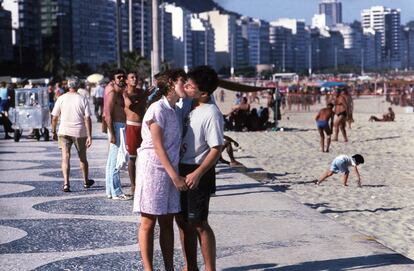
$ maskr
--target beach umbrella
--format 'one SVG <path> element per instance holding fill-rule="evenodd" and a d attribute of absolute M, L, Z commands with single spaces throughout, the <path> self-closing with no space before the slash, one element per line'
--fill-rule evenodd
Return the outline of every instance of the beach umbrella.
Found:
<path fill-rule="evenodd" d="M 90 83 L 98 83 L 103 80 L 104 76 L 103 75 L 98 73 L 94 73 L 94 74 L 89 75 L 86 80 Z"/>
<path fill-rule="evenodd" d="M 324 88 L 340 87 L 347 86 L 345 83 L 341 82 L 331 82 L 333 81 L 329 82 L 329 81 L 324 83 L 320 86 Z"/>

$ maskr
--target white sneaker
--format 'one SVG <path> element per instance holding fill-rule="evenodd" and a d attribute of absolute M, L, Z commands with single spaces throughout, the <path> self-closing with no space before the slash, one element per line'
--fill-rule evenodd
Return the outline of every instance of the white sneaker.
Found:
<path fill-rule="evenodd" d="M 124 201 L 130 200 L 133 198 L 124 194 L 122 194 L 117 196 L 112 197 L 113 200 L 117 200 Z"/>

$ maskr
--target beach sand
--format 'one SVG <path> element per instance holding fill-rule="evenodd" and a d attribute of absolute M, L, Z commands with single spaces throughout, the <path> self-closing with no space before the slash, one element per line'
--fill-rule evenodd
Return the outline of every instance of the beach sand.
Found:
<path fill-rule="evenodd" d="M 350 142 L 344 143 L 341 134 L 338 142 L 332 142 L 329 153 L 321 153 L 319 143 L 319 136 L 314 123 L 316 113 L 323 105 L 312 106 L 311 112 L 284 112 L 279 125 L 285 131 L 241 132 L 224 132 L 240 143 L 241 149 L 235 152 L 236 159 L 247 167 L 250 171 L 264 169 L 270 177 L 260 181 L 279 185 L 287 195 L 341 223 L 345 224 L 392 249 L 410 258 L 414 259 L 414 140 L 414 114 L 405 113 L 405 108 L 393 106 L 396 116 L 396 122 L 385 123 L 368 121 L 370 115 L 381 116 L 387 109 L 389 105 L 380 98 L 361 98 L 354 100 L 354 122 L 351 130 L 347 129 Z M 347 188 L 342 185 L 341 175 L 334 175 L 319 186 L 314 185 L 313 180 L 320 177 L 337 155 L 342 154 L 352 155 L 357 153 L 362 154 L 366 163 L 359 167 L 363 188 L 358 188 L 353 170 L 351 170 Z M 225 103 L 217 102 L 223 113 L 229 112 L 235 93 L 227 91 Z"/>

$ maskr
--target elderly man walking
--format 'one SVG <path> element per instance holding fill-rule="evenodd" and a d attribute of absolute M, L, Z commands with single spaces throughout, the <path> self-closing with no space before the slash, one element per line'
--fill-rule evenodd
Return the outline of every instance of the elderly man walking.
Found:
<path fill-rule="evenodd" d="M 69 91 L 58 98 L 52 111 L 52 131 L 54 140 L 59 140 L 59 146 L 62 152 L 62 164 L 61 164 L 64 180 L 63 192 L 70 192 L 69 173 L 70 175 L 70 166 L 71 146 L 75 145 L 80 161 L 80 166 L 84 179 L 84 188 L 88 188 L 94 184 L 94 180 L 89 180 L 88 171 L 88 164 L 86 152 L 86 149 L 90 147 L 92 143 L 92 135 L 91 117 L 90 119 L 91 112 L 87 98 L 77 93 L 80 83 L 77 77 L 68 78 L 68 87 Z M 58 134 L 56 131 L 56 127 L 60 116 L 60 122 Z"/>

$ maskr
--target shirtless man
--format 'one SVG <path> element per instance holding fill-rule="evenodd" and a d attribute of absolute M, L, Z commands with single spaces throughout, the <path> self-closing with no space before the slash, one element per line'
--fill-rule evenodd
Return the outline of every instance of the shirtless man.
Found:
<path fill-rule="evenodd" d="M 320 145 L 323 153 L 324 152 L 329 152 L 329 146 L 330 148 L 332 130 L 334 115 L 333 109 L 334 105 L 331 103 L 329 103 L 326 108 L 323 108 L 320 110 L 315 118 L 320 136 Z M 327 138 L 326 147 L 326 151 L 324 147 L 325 139 L 325 134 L 326 133 Z"/>
<path fill-rule="evenodd" d="M 111 78 L 112 81 L 105 87 L 104 108 L 105 120 L 108 128 L 108 138 L 110 143 L 107 163 L 106 168 L 106 194 L 109 199 L 120 200 L 127 200 L 131 198 L 123 194 L 121 187 L 120 173 L 116 166 L 117 156 L 120 144 L 120 137 L 121 129 L 125 127 L 126 116 L 124 110 L 124 101 L 123 94 L 125 86 L 125 72 L 119 69 L 114 71 Z"/>
<path fill-rule="evenodd" d="M 346 122 L 348 114 L 348 111 L 349 107 L 347 102 L 347 98 L 343 92 L 343 91 L 339 90 L 336 92 L 335 105 L 335 110 L 334 110 L 337 117 L 334 123 L 335 132 L 332 141 L 338 141 L 338 137 L 339 131 L 340 129 L 344 138 L 344 142 L 347 142 L 348 140 L 346 132 Z"/>
<path fill-rule="evenodd" d="M 384 114 L 382 119 L 378 118 L 375 116 L 371 116 L 369 120 L 370 121 L 388 122 L 396 120 L 395 119 L 395 114 L 391 107 L 388 108 L 388 113 Z"/>
<path fill-rule="evenodd" d="M 129 154 L 130 159 L 128 163 L 128 169 L 131 185 L 130 195 L 134 196 L 135 186 L 135 176 L 136 170 L 135 165 L 137 154 L 137 150 L 140 146 L 142 141 L 141 134 L 141 130 L 142 120 L 144 116 L 146 110 L 148 94 L 149 94 L 142 89 L 142 84 L 139 84 L 136 73 L 130 71 L 127 76 L 127 88 L 123 95 L 125 104 L 124 110 L 126 115 L 126 144 L 127 150 Z"/>

